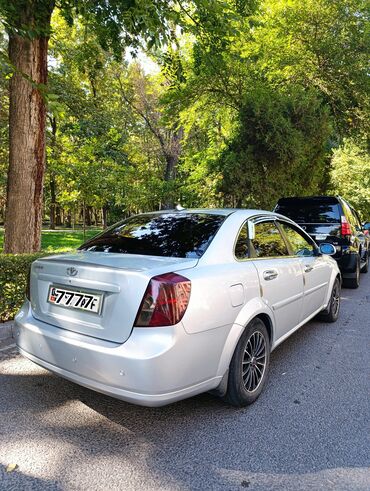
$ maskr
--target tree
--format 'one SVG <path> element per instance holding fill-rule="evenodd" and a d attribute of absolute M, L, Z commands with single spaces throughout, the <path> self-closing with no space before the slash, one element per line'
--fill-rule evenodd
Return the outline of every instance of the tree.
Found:
<path fill-rule="evenodd" d="M 31 2 L 23 0 L 16 2 L 0 2 L 0 12 L 4 14 L 9 38 L 9 59 L 13 69 L 13 73 L 10 84 L 9 133 L 9 167 L 7 185 L 6 227 L 4 251 L 9 252 L 28 252 L 37 251 L 40 246 L 42 191 L 45 160 L 45 134 L 46 106 L 42 91 L 47 82 L 47 47 L 50 30 L 50 19 L 53 7 L 53 1 L 39 1 Z"/>
<path fill-rule="evenodd" d="M 339 138 L 349 134 L 364 131 L 365 124 L 368 130 L 370 84 L 368 62 L 370 54 L 369 25 L 369 5 L 367 0 L 344 0 L 338 1 L 324 0 L 266 0 L 262 4 L 258 26 L 254 34 L 254 44 L 253 53 L 256 57 L 258 72 L 275 87 L 294 84 L 317 89 L 328 106 Z"/>
<path fill-rule="evenodd" d="M 370 220 L 370 162 L 369 149 L 364 141 L 357 141 L 347 139 L 342 146 L 335 150 L 332 161 L 330 174 L 331 180 L 330 186 L 332 192 L 341 195 L 346 199 L 361 213 L 364 220 Z"/>
<path fill-rule="evenodd" d="M 8 117 L 9 109 L 8 86 L 8 81 L 10 73 L 10 68 L 5 55 L 6 47 L 5 31 L 0 24 L 0 223 L 4 223 L 5 215 L 6 187 L 6 176 L 8 164 L 8 148 L 9 144 L 8 135 Z"/>
<path fill-rule="evenodd" d="M 9 35 L 9 58 L 13 68 L 13 74 L 10 85 L 10 150 L 8 180 L 5 243 L 4 252 L 29 252 L 38 250 L 40 246 L 42 193 L 45 164 L 45 136 L 47 85 L 47 61 L 48 45 L 51 29 L 51 16 L 55 6 L 54 0 L 0 0 L 0 14 L 3 18 Z M 111 0 L 107 1 L 83 0 L 73 2 L 62 0 L 58 6 L 71 24 L 76 16 L 80 15 L 88 26 L 95 31 L 101 45 L 106 49 L 110 49 L 118 56 L 126 46 L 137 48 L 141 39 L 145 39 L 151 47 L 165 41 L 169 33 L 169 24 L 179 24 L 179 10 L 174 3 L 161 0 L 143 0 L 129 1 Z M 204 0 L 198 2 L 203 6 L 209 2 Z"/>
<path fill-rule="evenodd" d="M 332 148 L 338 145 L 345 134 L 367 134 L 369 126 L 369 86 L 368 65 L 369 48 L 367 23 L 369 14 L 364 0 L 349 0 L 335 2 L 328 0 L 266 0 L 259 3 L 240 2 L 249 8 L 237 10 L 231 20 L 228 35 L 219 37 L 197 36 L 192 45 L 186 82 L 178 93 L 178 99 L 184 101 L 183 120 L 186 129 L 183 147 L 185 152 L 183 169 L 186 173 L 185 187 L 190 188 L 201 195 L 195 179 L 208 180 L 209 192 L 201 198 L 205 204 L 210 194 L 215 201 L 231 205 L 270 207 L 280 195 L 326 192 L 329 180 L 329 167 Z M 201 164 L 193 168 L 185 153 L 190 150 L 194 160 Z M 193 140 L 191 136 L 196 127 L 201 129 Z M 195 123 L 190 123 L 195 108 L 197 115 Z"/>
<path fill-rule="evenodd" d="M 308 92 L 298 89 L 287 92 L 278 92 L 262 85 L 256 86 L 253 92 L 245 95 L 239 115 L 239 123 L 234 136 L 230 141 L 220 158 L 214 165 L 221 177 L 218 187 L 224 198 L 224 204 L 238 207 L 245 206 L 268 209 L 272 207 L 280 196 L 305 195 L 320 193 L 326 183 L 326 175 L 327 145 L 331 130 L 327 111 L 314 92 Z"/>

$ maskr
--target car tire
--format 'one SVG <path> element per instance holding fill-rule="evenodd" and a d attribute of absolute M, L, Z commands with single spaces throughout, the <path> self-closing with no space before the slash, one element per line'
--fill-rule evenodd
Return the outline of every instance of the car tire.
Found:
<path fill-rule="evenodd" d="M 369 265 L 369 251 L 367 251 L 366 254 L 366 261 L 364 266 L 362 267 L 361 272 L 362 273 L 368 273 Z"/>
<path fill-rule="evenodd" d="M 340 307 L 340 302 L 341 286 L 339 278 L 336 278 L 333 285 L 328 306 L 327 310 L 324 312 L 319 314 L 319 319 L 325 322 L 332 323 L 337 321 L 339 315 Z"/>
<path fill-rule="evenodd" d="M 360 259 L 358 258 L 356 263 L 355 276 L 354 278 L 345 278 L 343 282 L 345 287 L 353 289 L 357 289 L 359 287 L 360 283 Z"/>
<path fill-rule="evenodd" d="M 270 356 L 270 342 L 268 332 L 265 325 L 261 319 L 255 318 L 246 327 L 236 347 L 229 367 L 228 388 L 224 399 L 229 403 L 236 407 L 243 407 L 253 403 L 259 396 L 262 391 L 267 379 Z"/>

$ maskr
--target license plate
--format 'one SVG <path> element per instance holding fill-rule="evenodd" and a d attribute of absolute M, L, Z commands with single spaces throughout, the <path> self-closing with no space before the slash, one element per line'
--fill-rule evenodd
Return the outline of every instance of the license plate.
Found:
<path fill-rule="evenodd" d="M 95 294 L 77 291 L 69 290 L 52 285 L 49 289 L 48 298 L 48 302 L 56 305 L 72 309 L 81 309 L 86 311 L 95 313 L 99 314 L 100 312 L 102 300 L 102 294 Z"/>
<path fill-rule="evenodd" d="M 327 235 L 323 234 L 317 234 L 316 236 L 316 240 L 325 240 L 327 237 Z"/>

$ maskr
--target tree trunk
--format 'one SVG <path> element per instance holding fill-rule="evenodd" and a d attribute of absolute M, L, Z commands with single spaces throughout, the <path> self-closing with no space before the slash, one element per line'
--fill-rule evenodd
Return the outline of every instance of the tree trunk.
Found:
<path fill-rule="evenodd" d="M 21 253 L 39 251 L 41 243 L 42 211 L 42 201 L 43 181 L 45 165 L 45 133 L 46 105 L 41 93 L 34 84 L 47 84 L 47 59 L 48 37 L 30 38 L 20 36 L 13 32 L 9 32 L 9 57 L 16 70 L 10 82 L 9 153 L 9 166 L 7 186 L 7 202 L 5 228 L 4 253 Z"/>
<path fill-rule="evenodd" d="M 62 224 L 62 215 L 61 208 L 58 204 L 55 209 L 55 225 L 57 226 L 61 226 Z"/>
<path fill-rule="evenodd" d="M 85 243 L 86 237 L 86 208 L 85 201 L 83 201 L 82 215 L 83 217 L 83 239 Z"/>
<path fill-rule="evenodd" d="M 108 214 L 108 210 L 107 206 L 103 206 L 102 209 L 102 227 L 103 229 L 107 228 L 108 224 L 107 223 Z"/>
<path fill-rule="evenodd" d="M 56 221 L 56 189 L 55 178 L 54 173 L 51 173 L 50 178 L 50 200 L 51 198 L 50 207 L 50 229 L 54 230 L 55 229 Z"/>
<path fill-rule="evenodd" d="M 99 216 L 98 209 L 94 208 L 93 210 L 94 216 L 94 222 L 95 226 L 98 226 L 99 224 Z"/>
<path fill-rule="evenodd" d="M 72 214 L 71 210 L 68 210 L 65 219 L 65 224 L 66 228 L 71 228 L 72 226 Z M 74 225 L 74 218 L 73 220 L 73 227 Z"/>
<path fill-rule="evenodd" d="M 92 218 L 92 207 L 90 206 L 85 206 L 85 222 L 87 227 L 91 226 Z"/>

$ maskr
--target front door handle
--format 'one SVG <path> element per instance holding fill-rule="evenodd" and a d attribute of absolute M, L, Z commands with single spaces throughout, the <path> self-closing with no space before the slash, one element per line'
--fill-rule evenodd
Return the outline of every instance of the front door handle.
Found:
<path fill-rule="evenodd" d="M 313 270 L 313 266 L 309 265 L 305 265 L 304 270 L 306 273 L 307 273 Z"/>
<path fill-rule="evenodd" d="M 263 272 L 263 278 L 267 281 L 272 280 L 276 278 L 277 278 L 278 274 L 279 273 L 275 270 L 267 270 Z"/>

